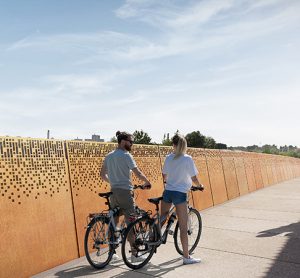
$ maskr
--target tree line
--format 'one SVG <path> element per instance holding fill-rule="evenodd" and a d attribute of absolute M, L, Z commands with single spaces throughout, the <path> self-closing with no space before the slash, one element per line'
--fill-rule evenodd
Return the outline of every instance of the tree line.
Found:
<path fill-rule="evenodd" d="M 271 145 L 267 144 L 260 147 L 256 145 L 248 146 L 244 147 L 244 146 L 229 147 L 224 143 L 218 143 L 213 137 L 203 135 L 200 131 L 193 131 L 185 135 L 187 142 L 188 147 L 200 148 L 219 149 L 239 150 L 242 151 L 262 153 L 282 155 L 300 158 L 300 149 L 296 146 L 289 145 L 289 146 L 286 145 L 278 147 L 275 144 Z M 155 145 L 172 146 L 172 137 L 180 131 L 177 130 L 171 137 L 169 133 L 165 133 L 160 143 L 152 142 L 152 138 L 150 137 L 148 133 L 142 130 L 137 130 L 133 132 L 134 139 L 134 143 L 137 144 Z M 116 137 L 111 138 L 111 142 L 117 142 Z"/>
<path fill-rule="evenodd" d="M 217 143 L 212 137 L 201 134 L 200 131 L 193 131 L 193 132 L 186 134 L 185 139 L 186 137 L 188 147 L 202 148 L 219 149 L 227 149 L 227 145 L 222 143 Z M 157 144 L 167 146 L 171 146 L 172 144 L 172 137 L 179 132 L 178 130 L 175 132 L 173 136 L 172 135 L 171 137 L 169 133 L 164 134 L 164 135 L 161 142 L 162 143 L 152 142 L 152 138 L 150 137 L 148 133 L 142 130 L 137 130 L 133 132 L 134 139 L 134 143 L 137 144 Z M 114 138 L 111 138 L 111 142 L 117 142 L 117 141 L 116 137 L 112 137 Z"/>
<path fill-rule="evenodd" d="M 252 152 L 281 155 L 294 157 L 299 158 L 300 158 L 300 149 L 296 146 L 289 145 L 289 146 L 286 145 L 277 147 L 275 144 L 272 145 L 266 144 L 260 147 L 256 145 L 253 145 L 245 147 L 241 146 L 234 147 L 230 147 L 227 149 L 234 150 L 238 150 Z"/>

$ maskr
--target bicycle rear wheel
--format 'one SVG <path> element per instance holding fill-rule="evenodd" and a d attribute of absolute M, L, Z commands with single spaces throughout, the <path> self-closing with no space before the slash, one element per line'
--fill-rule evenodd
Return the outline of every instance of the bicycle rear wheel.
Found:
<path fill-rule="evenodd" d="M 150 244 L 157 240 L 157 232 L 156 227 L 151 221 L 150 217 L 142 217 L 133 222 L 129 224 L 125 231 L 123 240 L 122 241 L 122 247 L 121 251 L 123 260 L 127 266 L 133 269 L 138 269 L 142 267 L 148 263 L 156 249 L 156 245 Z"/>
<path fill-rule="evenodd" d="M 188 242 L 189 254 L 190 254 L 194 251 L 197 246 L 199 242 L 202 230 L 202 221 L 200 213 L 195 209 L 193 208 L 189 208 L 188 217 Z M 177 251 L 179 254 L 183 255 L 183 252 L 180 238 L 180 234 L 179 223 L 177 222 L 174 233 L 174 241 L 175 247 Z"/>
<path fill-rule="evenodd" d="M 88 261 L 94 268 L 100 269 L 105 267 L 110 261 L 112 257 L 114 250 L 114 232 L 112 227 L 108 224 L 109 222 L 107 218 L 100 217 L 102 218 L 96 218 L 92 219 L 87 228 L 85 236 L 84 243 L 85 254 Z"/>

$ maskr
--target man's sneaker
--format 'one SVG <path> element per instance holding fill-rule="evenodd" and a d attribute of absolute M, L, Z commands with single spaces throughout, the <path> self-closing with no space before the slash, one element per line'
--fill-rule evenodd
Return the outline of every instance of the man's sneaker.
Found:
<path fill-rule="evenodd" d="M 194 258 L 190 256 L 191 257 L 187 258 L 183 257 L 183 263 L 184 265 L 189 264 L 193 264 L 202 262 L 201 261 L 201 259 Z"/>
<path fill-rule="evenodd" d="M 112 257 L 112 260 L 115 261 L 119 260 L 120 258 L 115 252 Z"/>
<path fill-rule="evenodd" d="M 145 255 L 135 256 L 137 255 L 131 255 L 131 263 L 136 263 L 145 261 L 147 258 L 147 256 Z"/>

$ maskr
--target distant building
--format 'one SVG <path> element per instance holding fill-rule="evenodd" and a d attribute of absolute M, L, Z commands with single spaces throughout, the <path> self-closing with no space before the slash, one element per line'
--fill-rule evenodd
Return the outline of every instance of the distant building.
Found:
<path fill-rule="evenodd" d="M 102 139 L 101 140 L 100 135 L 93 134 L 91 139 L 84 139 L 84 140 L 77 137 L 77 138 L 73 140 L 78 141 L 82 141 L 97 142 L 104 142 L 104 139 Z"/>
<path fill-rule="evenodd" d="M 100 135 L 94 135 L 96 134 L 92 135 L 92 141 L 100 142 L 104 142 L 104 139 L 102 139 L 101 140 Z"/>

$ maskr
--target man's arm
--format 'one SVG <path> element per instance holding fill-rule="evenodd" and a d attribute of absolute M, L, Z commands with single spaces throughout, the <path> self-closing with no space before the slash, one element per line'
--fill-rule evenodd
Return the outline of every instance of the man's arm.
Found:
<path fill-rule="evenodd" d="M 104 162 L 100 171 L 100 177 L 105 181 L 109 183 L 109 181 L 107 173 L 107 169 L 105 164 Z"/>
<path fill-rule="evenodd" d="M 138 167 L 136 167 L 132 169 L 133 173 L 140 179 L 146 183 L 143 185 L 150 189 L 151 188 L 151 184 L 149 180 L 146 177 L 140 170 Z"/>

